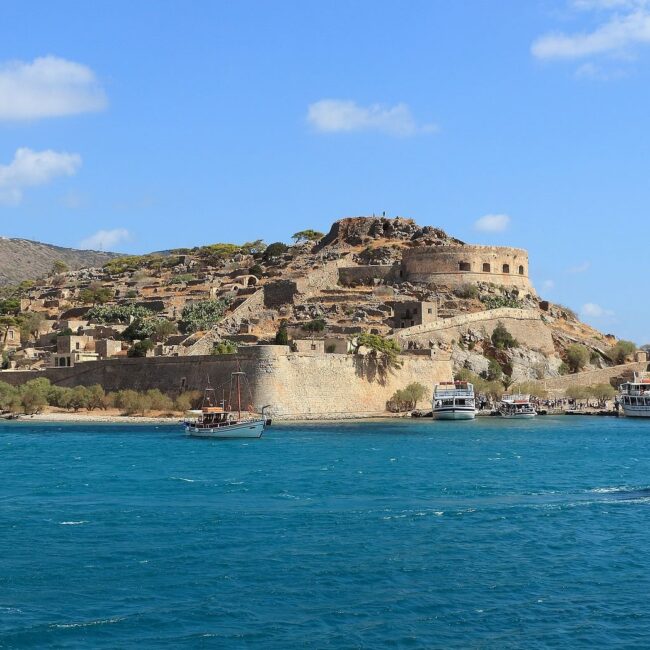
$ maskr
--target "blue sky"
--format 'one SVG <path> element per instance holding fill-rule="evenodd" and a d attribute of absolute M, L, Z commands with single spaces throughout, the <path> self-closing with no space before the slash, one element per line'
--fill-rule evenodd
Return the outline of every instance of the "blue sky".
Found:
<path fill-rule="evenodd" d="M 541 295 L 570 306 L 596 327 L 642 343 L 650 341 L 646 328 L 650 307 L 626 279 L 646 257 L 650 195 L 650 4 L 649 0 L 478 0 L 275 2 L 164 1 L 39 2 L 4 0 L 0 6 L 0 235 L 74 246 L 93 244 L 130 253 L 221 241 L 288 240 L 294 231 L 309 227 L 324 230 L 338 217 L 386 212 L 443 228 L 468 242 L 523 246 L 530 250 L 531 275 Z"/>

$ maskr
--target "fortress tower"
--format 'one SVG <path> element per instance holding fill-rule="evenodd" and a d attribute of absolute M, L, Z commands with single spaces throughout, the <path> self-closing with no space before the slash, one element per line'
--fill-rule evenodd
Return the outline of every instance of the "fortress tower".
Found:
<path fill-rule="evenodd" d="M 414 247 L 404 251 L 400 273 L 402 279 L 409 282 L 443 285 L 453 287 L 476 282 L 488 282 L 509 287 L 514 287 L 527 292 L 534 292 L 528 276 L 528 254 L 526 250 L 517 248 L 473 245 L 463 245 L 454 244 L 448 245 Z"/>

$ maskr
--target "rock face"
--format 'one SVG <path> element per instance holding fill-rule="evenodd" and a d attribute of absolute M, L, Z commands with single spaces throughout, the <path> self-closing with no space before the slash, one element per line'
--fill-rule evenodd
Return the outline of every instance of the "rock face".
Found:
<path fill-rule="evenodd" d="M 33 279 L 44 276 L 52 270 L 53 263 L 57 260 L 65 262 L 70 269 L 101 266 L 117 254 L 95 251 L 79 250 L 60 247 L 22 239 L 0 238 L 0 285 L 18 283 L 24 280 Z"/>
<path fill-rule="evenodd" d="M 429 226 L 421 227 L 412 219 L 398 217 L 394 218 L 378 217 L 352 217 L 335 221 L 329 232 L 318 244 L 318 250 L 328 247 L 345 246 L 357 246 L 381 239 L 411 241 L 420 243 L 419 240 L 425 240 L 428 245 L 436 242 L 463 243 L 448 236 L 443 230 Z"/>

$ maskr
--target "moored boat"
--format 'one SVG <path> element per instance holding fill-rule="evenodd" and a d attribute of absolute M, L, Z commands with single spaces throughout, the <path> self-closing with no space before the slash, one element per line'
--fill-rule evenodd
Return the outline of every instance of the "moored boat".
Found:
<path fill-rule="evenodd" d="M 454 382 L 443 382 L 435 386 L 433 395 L 432 406 L 432 414 L 435 419 L 446 420 L 470 420 L 476 418 L 476 408 L 474 388 L 471 383 L 464 381 L 458 381 Z"/>
<path fill-rule="evenodd" d="M 625 416 L 630 417 L 650 417 L 650 376 L 646 373 L 635 373 L 632 381 L 623 383 L 620 387 L 619 401 Z"/>
<path fill-rule="evenodd" d="M 516 419 L 529 419 L 534 418 L 537 414 L 535 408 L 530 401 L 530 395 L 514 394 L 512 395 L 503 395 L 498 410 L 500 415 L 505 418 Z"/>
<path fill-rule="evenodd" d="M 187 435 L 194 437 L 220 439 L 245 438 L 260 438 L 270 422 L 265 413 L 267 407 L 263 407 L 261 414 L 254 412 L 252 406 L 242 411 L 241 388 L 241 383 L 245 378 L 245 373 L 239 371 L 231 373 L 231 380 L 228 401 L 224 397 L 221 401 L 221 406 L 217 405 L 216 390 L 209 385 L 205 390 L 201 406 L 199 410 L 188 411 L 184 424 Z M 233 408 L 233 396 L 237 400 Z"/>

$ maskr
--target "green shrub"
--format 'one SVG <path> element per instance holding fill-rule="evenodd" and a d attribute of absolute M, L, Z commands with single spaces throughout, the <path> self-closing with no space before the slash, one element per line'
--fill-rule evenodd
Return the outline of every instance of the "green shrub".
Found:
<path fill-rule="evenodd" d="M 476 299 L 479 295 L 479 290 L 477 286 L 473 284 L 467 283 L 462 285 L 454 290 L 454 294 L 458 297 L 464 299 Z"/>
<path fill-rule="evenodd" d="M 616 364 L 620 364 L 625 363 L 626 357 L 632 354 L 636 351 L 636 344 L 630 341 L 620 340 L 608 351 L 609 358 Z"/>
<path fill-rule="evenodd" d="M 126 324 L 130 323 L 132 319 L 145 319 L 154 316 L 154 312 L 144 307 L 133 304 L 128 304 L 124 305 L 100 305 L 92 307 L 86 314 L 87 319 L 101 324 L 112 323 L 119 323 Z"/>
<path fill-rule="evenodd" d="M 221 298 L 201 301 L 187 305 L 182 309 L 180 326 L 182 331 L 188 333 L 210 329 L 221 320 L 231 301 L 229 298 Z"/>
<path fill-rule="evenodd" d="M 519 344 L 516 339 L 512 336 L 501 322 L 499 321 L 492 334 L 491 339 L 493 346 L 497 349 L 507 349 L 519 347 Z"/>
<path fill-rule="evenodd" d="M 212 355 L 219 355 L 236 354 L 238 350 L 237 346 L 232 340 L 225 339 L 215 344 L 211 352 Z"/>
<path fill-rule="evenodd" d="M 149 339 L 143 339 L 135 343 L 127 353 L 127 356 L 133 358 L 142 357 L 146 357 L 148 352 L 154 348 L 154 343 Z"/>
<path fill-rule="evenodd" d="M 572 344 L 567 349 L 565 354 L 566 358 L 566 362 L 571 372 L 575 373 L 584 368 L 589 358 L 589 351 L 583 346 L 579 344 Z"/>
<path fill-rule="evenodd" d="M 276 345 L 289 345 L 289 340 L 286 320 L 281 320 L 274 341 Z"/>

